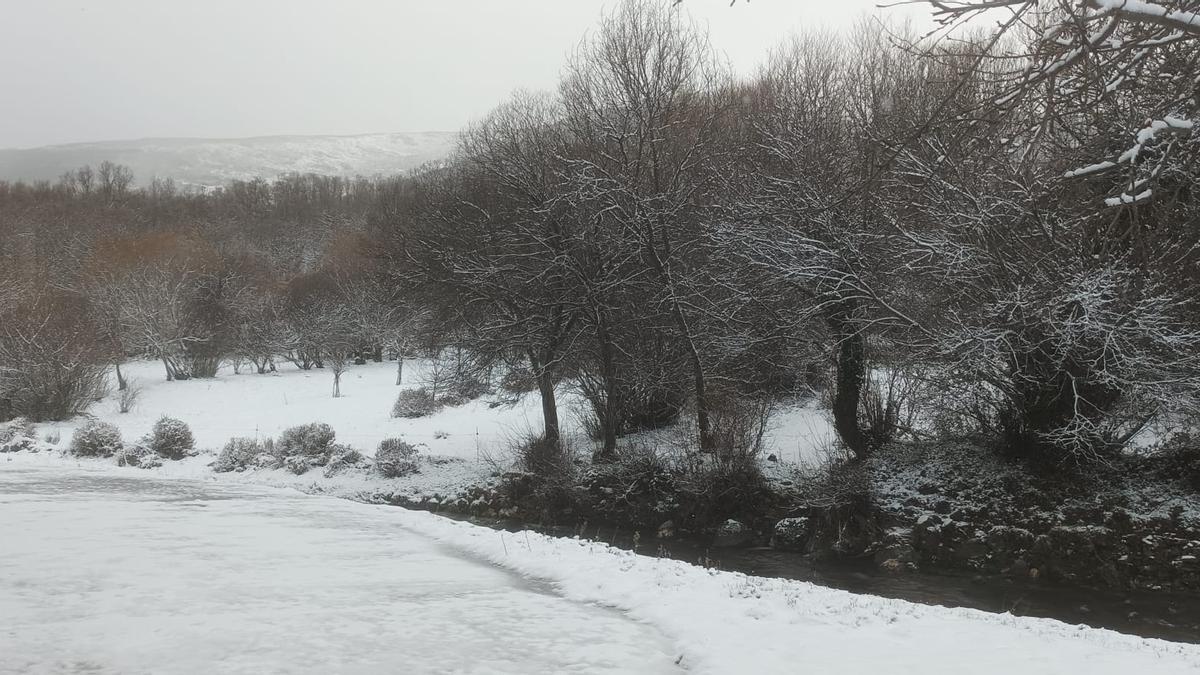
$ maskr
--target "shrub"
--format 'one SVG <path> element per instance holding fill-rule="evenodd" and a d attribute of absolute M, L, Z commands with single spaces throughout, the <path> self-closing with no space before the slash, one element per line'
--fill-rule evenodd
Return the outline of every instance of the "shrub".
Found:
<path fill-rule="evenodd" d="M 91 418 L 73 434 L 69 450 L 71 454 L 78 456 L 101 457 L 109 457 L 122 449 L 124 445 L 119 430 L 112 424 Z"/>
<path fill-rule="evenodd" d="M 446 392 L 438 398 L 438 402 L 445 406 L 454 406 L 461 405 L 481 397 L 488 393 L 488 384 L 472 374 L 464 374 L 453 379 L 448 383 Z"/>
<path fill-rule="evenodd" d="M 174 418 L 163 416 L 154 425 L 151 432 L 144 441 L 150 450 L 163 458 L 177 460 L 186 457 L 194 448 L 194 438 L 188 426 L 183 422 Z"/>
<path fill-rule="evenodd" d="M 138 443 L 124 447 L 116 453 L 117 462 L 119 466 L 128 466 L 147 469 L 161 466 L 161 457 L 144 443 Z"/>
<path fill-rule="evenodd" d="M 106 393 L 107 348 L 84 297 L 68 293 L 45 292 L 34 294 L 19 306 L 7 312 L 0 312 L 0 370 L 0 418 L 16 415 L 27 417 L 35 421 L 64 420 L 84 410 Z"/>
<path fill-rule="evenodd" d="M 131 412 L 141 394 L 141 387 L 132 381 L 127 383 L 124 389 L 120 390 L 118 402 L 119 406 L 119 412 L 123 414 Z"/>
<path fill-rule="evenodd" d="M 35 432 L 32 422 L 26 418 L 22 417 L 18 417 L 6 422 L 0 424 L 0 446 L 22 437 L 34 438 Z"/>
<path fill-rule="evenodd" d="M 567 443 L 561 439 L 557 443 L 547 440 L 543 435 L 531 435 L 520 441 L 516 448 L 515 455 L 519 468 L 544 478 L 567 478 L 573 473 L 572 452 Z"/>
<path fill-rule="evenodd" d="M 16 452 L 35 449 L 37 444 L 35 430 L 32 423 L 28 419 L 19 417 L 5 423 L 0 423 L 0 453 Z"/>
<path fill-rule="evenodd" d="M 411 474 L 419 471 L 418 458 L 419 454 L 418 449 L 399 438 L 388 438 L 381 442 L 375 454 L 375 465 L 377 469 L 384 477 L 393 478 Z"/>
<path fill-rule="evenodd" d="M 424 387 L 409 389 L 401 391 L 393 407 L 392 417 L 403 418 L 419 418 L 434 414 L 443 407 L 443 403 L 436 399 L 430 391 Z"/>
<path fill-rule="evenodd" d="M 259 468 L 270 465 L 275 461 L 268 447 L 256 439 L 243 437 L 236 437 L 230 439 L 224 446 L 217 459 L 211 466 L 215 472 L 243 471 L 248 468 Z"/>
<path fill-rule="evenodd" d="M 327 423 L 310 423 L 289 428 L 284 431 L 275 445 L 275 454 L 283 466 L 294 473 L 299 474 L 305 473 L 310 467 L 325 466 L 336 448 L 334 444 L 335 432 Z"/>
<path fill-rule="evenodd" d="M 357 450 L 341 444 L 333 444 L 331 452 L 331 459 L 325 470 L 325 476 L 330 477 L 354 468 L 365 468 L 369 466 L 369 461 Z"/>

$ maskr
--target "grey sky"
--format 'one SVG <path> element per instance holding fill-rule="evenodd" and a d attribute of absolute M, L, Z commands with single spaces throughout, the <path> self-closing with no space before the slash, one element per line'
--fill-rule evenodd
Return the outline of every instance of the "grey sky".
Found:
<path fill-rule="evenodd" d="M 101 140 L 165 136 L 226 137 L 283 134 L 345 134 L 390 131 L 454 130 L 485 112 L 515 88 L 552 88 L 568 54 L 612 0 L 250 0 L 36 0 L 0 0 L 0 61 L 6 64 L 0 83 L 0 148 Z M 875 0 L 742 0 L 731 7 L 728 0 L 686 0 L 683 7 L 710 28 L 712 41 L 740 71 L 749 72 L 769 48 L 791 32 L 808 27 L 844 28 L 866 12 L 927 17 L 927 10 L 910 8 L 875 10 Z"/>

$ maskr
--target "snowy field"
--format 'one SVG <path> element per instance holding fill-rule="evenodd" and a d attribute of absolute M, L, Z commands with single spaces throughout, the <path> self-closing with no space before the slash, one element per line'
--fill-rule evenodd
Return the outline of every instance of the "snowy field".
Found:
<path fill-rule="evenodd" d="M 0 469 L 0 674 L 228 673 L 663 673 L 675 671 L 673 647 L 661 632 L 607 607 L 569 600 L 548 588 L 440 543 L 406 525 L 400 511 L 269 488 L 121 477 L 100 471 L 7 465 Z"/>
<path fill-rule="evenodd" d="M 720 572 L 577 540 L 492 530 L 426 513 L 223 481 L 165 480 L 150 472 L 41 454 L 16 453 L 0 460 L 0 617 L 0 673 L 383 672 L 439 673 L 666 672 L 678 667 L 694 673 L 998 673 L 1181 674 L 1200 672 L 1200 646 L 1146 639 L 1049 620 L 934 607 L 823 588 L 808 583 Z"/>
<path fill-rule="evenodd" d="M 420 387 L 425 366 L 420 360 L 405 363 L 403 386 L 395 386 L 396 364 L 392 362 L 351 366 L 342 377 L 341 398 L 331 398 L 332 376 L 328 370 L 302 371 L 287 363 L 279 363 L 277 373 L 259 374 L 244 371 L 237 375 L 226 365 L 216 378 L 166 382 L 161 363 L 143 360 L 122 366 L 124 375 L 143 390 L 132 412 L 121 414 L 114 380 L 111 394 L 88 409 L 88 413 L 118 426 L 127 442 L 146 434 L 161 414 L 179 418 L 191 427 L 199 449 L 217 451 L 232 437 L 275 438 L 287 427 L 314 422 L 326 422 L 335 429 L 338 441 L 370 454 L 386 437 L 400 437 L 421 447 L 426 454 L 476 460 L 504 461 L 515 440 L 542 429 L 540 402 L 536 395 L 527 396 L 515 405 L 493 405 L 490 396 L 419 419 L 393 419 L 389 413 L 400 389 Z M 792 407 L 779 410 L 766 437 L 768 448 L 786 462 L 812 458 L 814 452 L 832 438 L 833 430 L 824 413 L 811 407 Z M 590 443 L 579 431 L 577 411 L 582 403 L 578 395 L 565 386 L 560 392 L 560 418 L 576 446 L 586 450 Z M 80 420 L 40 425 L 42 434 L 57 432 L 64 448 Z"/>
<path fill-rule="evenodd" d="M 155 362 L 125 367 L 144 389 L 134 412 L 119 414 L 114 393 L 88 412 L 118 425 L 127 441 L 136 440 L 164 413 L 190 424 L 202 454 L 152 470 L 117 467 L 112 459 L 77 459 L 54 451 L 0 456 L 0 673 L 371 672 L 456 673 L 533 672 L 862 673 L 1155 673 L 1200 673 L 1200 646 L 1146 639 L 1049 620 L 928 606 L 829 589 L 802 582 L 721 572 L 577 540 L 492 530 L 422 512 L 310 495 L 315 492 L 364 500 L 396 492 L 446 495 L 490 476 L 513 438 L 539 427 L 538 402 L 532 397 L 512 407 L 491 407 L 486 398 L 416 421 L 389 417 L 396 392 L 394 362 L 353 367 L 343 376 L 343 398 L 330 398 L 330 373 L 283 368 L 273 375 L 223 373 L 216 379 L 165 383 Z M 461 460 L 423 466 L 421 474 L 388 480 L 363 470 L 330 476 L 270 470 L 215 475 L 207 465 L 229 436 L 276 437 L 285 427 L 316 421 L 332 424 L 341 440 L 369 453 L 384 437 L 399 436 L 424 445 L 422 452 Z M 823 416 L 811 408 L 793 407 L 777 413 L 769 440 L 785 462 L 818 451 L 830 429 Z M 39 435 L 58 432 L 63 450 L 77 422 L 40 425 Z M 419 367 L 406 367 L 406 387 L 419 386 Z M 564 420 L 574 396 L 564 389 Z"/>

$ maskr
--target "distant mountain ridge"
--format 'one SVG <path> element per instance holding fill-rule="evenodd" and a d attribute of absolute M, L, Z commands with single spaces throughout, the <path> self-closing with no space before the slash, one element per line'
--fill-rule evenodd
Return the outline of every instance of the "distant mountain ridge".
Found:
<path fill-rule="evenodd" d="M 147 185 L 155 177 L 174 179 L 180 185 L 211 187 L 225 184 L 232 180 L 271 179 L 286 173 L 313 173 L 342 176 L 368 176 L 396 174 L 447 156 L 452 152 L 457 136 L 455 132 L 404 132 L 353 135 L 269 136 L 234 139 L 164 138 L 67 144 L 25 149 L 0 149 L 0 180 L 17 181 L 55 180 L 64 172 L 85 165 L 95 166 L 106 160 L 130 166 L 138 185 Z"/>

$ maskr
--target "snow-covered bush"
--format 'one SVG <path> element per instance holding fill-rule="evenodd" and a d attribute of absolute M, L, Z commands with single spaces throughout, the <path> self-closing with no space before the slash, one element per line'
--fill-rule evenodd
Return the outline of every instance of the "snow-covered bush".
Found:
<path fill-rule="evenodd" d="M 153 452 L 163 458 L 176 460 L 185 458 L 194 448 L 194 438 L 187 424 L 175 418 L 163 416 L 154 425 L 151 432 L 144 440 L 145 445 Z"/>
<path fill-rule="evenodd" d="M 32 423 L 27 418 L 19 417 L 4 423 L 0 423 L 0 453 L 16 452 L 30 450 L 37 445 L 35 430 Z"/>
<path fill-rule="evenodd" d="M 69 450 L 72 455 L 81 456 L 109 457 L 122 449 L 124 445 L 119 430 L 112 424 L 95 419 L 90 419 L 75 431 L 71 441 Z"/>
<path fill-rule="evenodd" d="M 335 431 L 326 423 L 311 423 L 288 428 L 282 433 L 274 449 L 276 456 L 284 467 L 296 474 L 305 473 L 309 468 L 326 465 L 337 446 L 334 445 Z"/>
<path fill-rule="evenodd" d="M 162 457 L 144 443 L 136 443 L 124 447 L 116 452 L 116 458 L 119 466 L 127 466 L 147 469 L 162 466 Z"/>
<path fill-rule="evenodd" d="M 427 388 L 421 387 L 416 389 L 409 389 L 401 391 L 393 407 L 392 417 L 405 418 L 417 418 L 431 415 L 439 411 L 444 406 Z"/>
<path fill-rule="evenodd" d="M 324 473 L 327 478 L 351 469 L 362 468 L 368 468 L 370 464 L 369 460 L 358 451 L 348 446 L 340 444 L 333 444 L 330 454 L 331 458 Z"/>
<path fill-rule="evenodd" d="M 375 454 L 375 465 L 380 474 L 388 478 L 394 478 L 417 472 L 419 468 L 418 460 L 419 454 L 417 448 L 399 438 L 387 438 L 381 442 Z"/>
<path fill-rule="evenodd" d="M 221 472 L 242 471 L 248 468 L 260 468 L 274 464 L 274 460 L 268 447 L 257 439 L 242 437 L 236 437 L 230 439 L 222 449 L 217 459 L 211 466 L 215 472 Z"/>
<path fill-rule="evenodd" d="M 18 417 L 6 422 L 0 423 L 0 446 L 20 437 L 26 437 L 33 438 L 35 434 L 33 423 L 25 417 Z"/>

